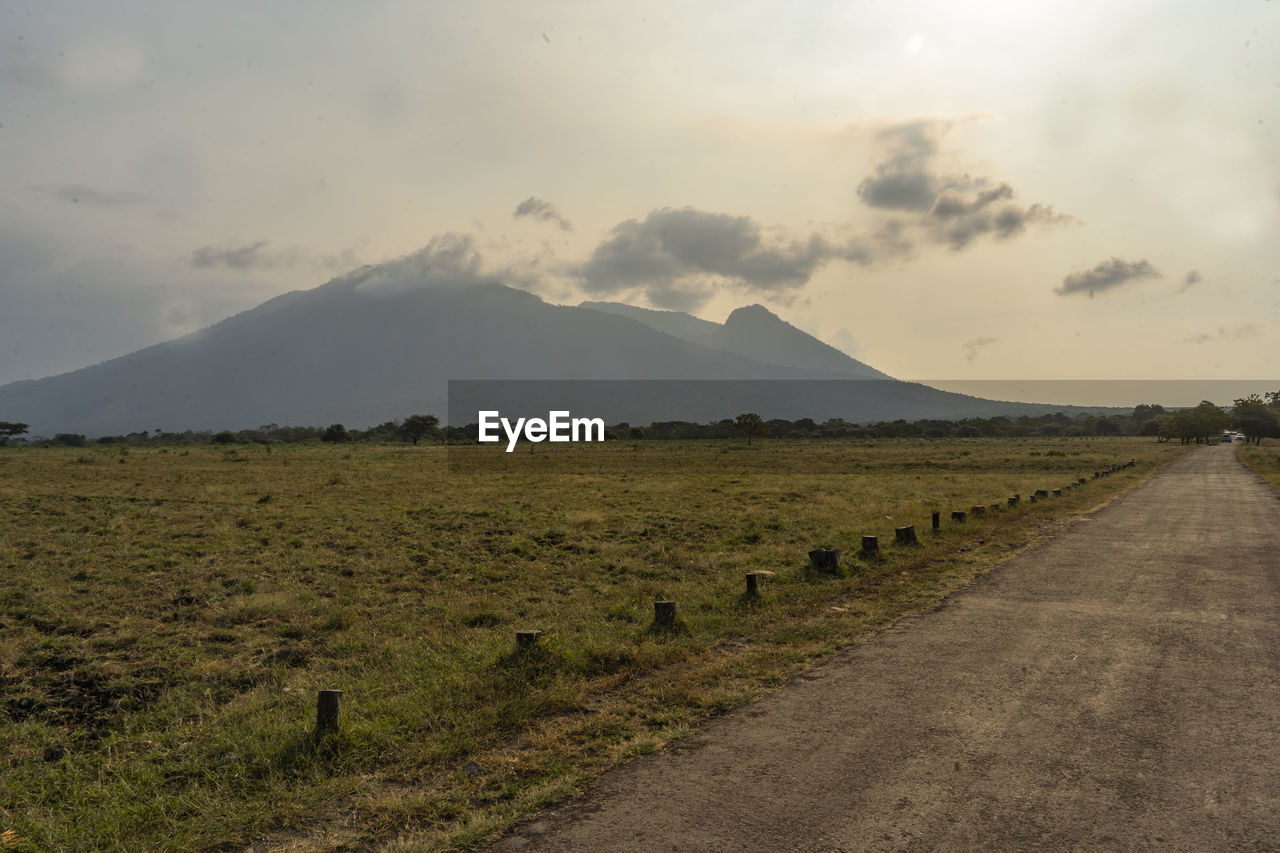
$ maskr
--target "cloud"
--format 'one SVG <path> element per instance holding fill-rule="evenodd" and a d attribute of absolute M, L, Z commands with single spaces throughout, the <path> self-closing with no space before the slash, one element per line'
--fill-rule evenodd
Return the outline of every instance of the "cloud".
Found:
<path fill-rule="evenodd" d="M 971 340 L 962 345 L 962 351 L 967 361 L 971 363 L 977 358 L 981 350 L 1000 341 L 996 338 L 982 336 Z"/>
<path fill-rule="evenodd" d="M 115 206 L 135 204 L 145 201 L 145 196 L 131 191 L 120 191 L 100 190 L 86 185 L 73 183 L 64 185 L 35 185 L 28 188 L 45 194 L 59 201 L 96 206 Z"/>
<path fill-rule="evenodd" d="M 554 206 L 543 200 L 532 196 L 519 204 L 513 214 L 514 218 L 528 217 L 541 222 L 554 222 L 561 230 L 568 231 L 572 230 L 572 224 L 560 214 Z"/>
<path fill-rule="evenodd" d="M 1021 233 L 1031 224 L 1057 225 L 1075 222 L 1073 217 L 1055 213 L 1051 207 L 1038 204 L 1024 207 L 1011 203 L 1015 193 L 1008 184 L 1003 183 L 998 186 L 967 194 L 958 190 L 948 190 L 940 195 L 927 216 L 926 228 L 935 242 L 946 244 L 953 250 L 961 250 L 981 235 L 992 234 L 998 239 L 1008 239 Z"/>
<path fill-rule="evenodd" d="M 204 246 L 193 251 L 186 261 L 189 266 L 200 269 L 224 268 L 242 271 L 254 269 L 271 268 L 279 265 L 276 259 L 264 251 L 268 244 L 267 240 L 259 240 L 250 244 L 238 247 L 224 247 Z"/>
<path fill-rule="evenodd" d="M 264 271 L 306 266 L 318 271 L 330 273 L 352 269 L 360 263 L 354 249 L 348 248 L 329 255 L 316 256 L 296 246 L 278 250 L 269 250 L 269 241 L 261 238 L 251 243 L 233 247 L 209 245 L 196 249 L 184 259 L 187 266 L 198 269 L 225 269 L 239 272 Z"/>
<path fill-rule="evenodd" d="M 807 283 L 815 272 L 831 259 L 842 259 L 861 264 L 871 263 L 878 255 L 877 239 L 835 243 L 815 233 L 803 239 L 786 238 L 766 239 L 761 226 L 750 217 L 708 212 L 689 207 L 654 210 L 643 220 L 629 220 L 617 225 L 577 271 L 585 291 L 597 295 L 642 289 L 652 305 L 689 311 L 708 300 L 719 284 L 749 291 L 786 295 Z"/>
<path fill-rule="evenodd" d="M 1063 280 L 1063 285 L 1054 291 L 1062 296 L 1080 292 L 1087 292 L 1091 298 L 1095 293 L 1115 288 L 1132 281 L 1162 277 L 1160 273 L 1146 260 L 1134 261 L 1125 261 L 1114 256 L 1086 271 L 1069 274 Z"/>
<path fill-rule="evenodd" d="M 955 124 L 949 121 L 919 120 L 883 128 L 876 136 L 886 149 L 886 157 L 858 187 L 857 194 L 863 202 L 874 209 L 899 211 L 915 217 L 912 222 L 921 228 L 926 240 L 958 250 L 966 247 L 976 238 L 989 234 L 999 239 L 1007 239 L 1022 233 L 1030 224 L 1057 225 L 1075 222 L 1073 217 L 1055 213 L 1052 207 L 1039 204 L 1024 207 L 1014 203 L 1015 192 L 1008 183 L 996 184 L 982 176 L 940 174 L 935 166 L 941 137 Z"/>
<path fill-rule="evenodd" d="M 1182 284 L 1177 293 L 1182 293 L 1194 286 L 1202 282 L 1203 278 L 1199 272 L 1195 270 L 1189 270 L 1183 278 Z"/>
<path fill-rule="evenodd" d="M 946 182 L 931 171 L 931 162 L 938 149 L 938 138 L 950 127 L 949 123 L 929 120 L 918 120 L 881 129 L 876 137 L 888 150 L 888 158 L 875 167 L 873 174 L 862 181 L 857 188 L 857 194 L 869 207 L 880 209 L 925 212 L 932 207 L 939 194 L 946 186 Z"/>
<path fill-rule="evenodd" d="M 1226 340 L 1237 340 L 1260 336 L 1264 333 L 1263 327 L 1257 323 L 1247 322 L 1231 327 L 1221 327 L 1214 333 L 1203 333 L 1182 338 L 1181 343 L 1202 344 Z"/>
<path fill-rule="evenodd" d="M 518 277 L 506 269 L 485 271 L 482 257 L 471 235 L 449 232 L 432 238 L 424 248 L 401 258 L 365 268 L 353 273 L 357 292 L 378 295 L 396 295 L 418 288 L 461 287 L 490 284 L 511 284 L 519 287 Z"/>

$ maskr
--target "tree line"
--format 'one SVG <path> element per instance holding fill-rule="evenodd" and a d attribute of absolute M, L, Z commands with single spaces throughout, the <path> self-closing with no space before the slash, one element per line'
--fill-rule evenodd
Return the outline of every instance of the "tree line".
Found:
<path fill-rule="evenodd" d="M 1035 416 L 995 416 L 986 418 L 898 420 L 859 425 L 835 417 L 818 423 L 811 418 L 766 420 L 754 412 L 707 423 L 676 421 L 653 422 L 646 426 L 619 423 L 606 428 L 606 440 L 670 440 L 782 438 L 849 439 L 910 438 L 1146 436 L 1189 443 L 1215 442 L 1224 430 L 1237 430 L 1254 443 L 1264 438 L 1280 438 L 1280 391 L 1238 398 L 1226 409 L 1206 400 L 1191 408 L 1168 410 L 1158 404 L 1143 404 L 1126 413 L 1070 416 L 1061 412 Z M 51 438 L 24 440 L 27 424 L 0 421 L 0 445 L 19 443 L 37 446 L 85 446 L 90 444 L 136 446 L 257 443 L 268 444 L 378 442 L 469 444 L 478 441 L 478 427 L 475 423 L 460 427 L 442 426 L 435 415 L 418 414 L 365 429 L 349 429 L 338 423 L 323 427 L 268 424 L 255 429 L 170 432 L 161 429 L 90 439 L 78 434 L 60 433 Z"/>

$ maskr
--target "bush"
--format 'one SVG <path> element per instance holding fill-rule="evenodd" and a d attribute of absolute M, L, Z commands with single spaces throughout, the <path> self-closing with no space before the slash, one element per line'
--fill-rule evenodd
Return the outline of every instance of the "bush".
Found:
<path fill-rule="evenodd" d="M 351 436 L 342 424 L 331 424 L 325 431 L 321 438 L 323 442 L 338 443 L 347 442 L 351 441 Z"/>

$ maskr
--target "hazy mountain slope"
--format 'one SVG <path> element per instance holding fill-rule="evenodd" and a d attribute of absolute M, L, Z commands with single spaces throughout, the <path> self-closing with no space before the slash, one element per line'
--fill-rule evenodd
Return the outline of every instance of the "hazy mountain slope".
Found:
<path fill-rule="evenodd" d="M 66 432 L 94 436 L 146 430 L 239 429 L 269 424 L 367 426 L 416 413 L 433 413 L 454 424 L 475 422 L 477 410 L 492 408 L 529 417 L 558 407 L 607 421 L 714 420 L 753 410 L 768 418 L 841 418 L 855 423 L 883 420 L 1031 414 L 1065 408 L 990 401 L 893 380 L 813 338 L 757 305 L 737 310 L 721 326 L 671 312 L 623 311 L 549 305 L 535 295 L 493 283 L 427 286 L 375 267 L 363 269 L 314 289 L 286 294 L 186 337 L 63 375 L 0 386 L 0 419 L 29 423 L 31 437 Z M 450 380 L 556 380 L 530 383 L 457 384 L 450 412 Z M 685 339 L 651 327 L 650 321 L 690 335 Z"/>
<path fill-rule="evenodd" d="M 696 317 L 685 312 L 649 309 L 616 302 L 584 301 L 578 307 L 629 317 L 666 334 L 683 339 L 693 339 L 711 334 L 721 328 L 719 324 Z"/>
<path fill-rule="evenodd" d="M 546 303 L 532 294 L 497 285 L 405 289 L 391 293 L 361 290 L 362 277 L 355 274 L 306 292 L 288 294 L 188 336 L 80 370 L 40 380 L 18 382 L 0 388 L 0 409 L 7 419 L 30 423 L 32 435 L 68 432 L 111 434 L 146 429 L 247 428 L 267 423 L 367 425 L 417 412 L 444 412 L 448 379 L 520 378 L 603 379 L 702 377 L 715 379 L 829 377 L 837 375 L 763 364 L 668 336 L 628 318 Z"/>
<path fill-rule="evenodd" d="M 887 375 L 857 360 L 786 322 L 759 304 L 736 309 L 732 312 L 721 327 L 709 335 L 693 340 L 708 346 L 769 363 L 815 370 L 836 371 L 860 378 L 887 379 Z"/>
<path fill-rule="evenodd" d="M 733 310 L 723 325 L 709 322 L 683 312 L 651 310 L 613 302 L 583 302 L 580 307 L 630 317 L 668 334 L 715 349 L 744 356 L 757 361 L 803 369 L 835 372 L 858 378 L 885 379 L 890 377 L 791 325 L 759 304 Z"/>

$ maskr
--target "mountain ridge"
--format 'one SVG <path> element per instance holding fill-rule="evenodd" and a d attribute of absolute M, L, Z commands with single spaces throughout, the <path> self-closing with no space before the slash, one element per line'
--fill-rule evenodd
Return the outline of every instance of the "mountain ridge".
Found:
<path fill-rule="evenodd" d="M 312 289 L 286 293 L 185 336 L 74 371 L 0 386 L 0 418 L 29 424 L 32 437 L 60 433 L 111 435 L 150 430 L 181 431 L 255 428 L 264 424 L 369 426 L 417 413 L 433 413 L 463 424 L 475 414 L 449 414 L 451 380 L 508 380 L 487 388 L 507 395 L 485 405 L 547 407 L 543 393 L 569 397 L 582 411 L 617 420 L 709 420 L 754 410 L 766 417 L 839 417 L 852 422 L 904 418 L 954 418 L 1056 411 L 1062 408 L 984 400 L 894 380 L 794 327 L 760 305 L 736 309 L 723 324 L 674 318 L 685 338 L 653 327 L 652 322 L 673 320 L 630 305 L 631 312 L 546 303 L 540 296 L 492 281 L 438 282 L 429 286 L 412 277 L 389 277 L 382 267 L 364 267 Z M 712 380 L 710 387 L 686 380 Z"/>
<path fill-rule="evenodd" d="M 579 307 L 631 317 L 658 330 L 711 348 L 778 365 L 832 371 L 863 379 L 892 379 L 888 375 L 848 355 L 780 318 L 762 305 L 756 304 L 740 307 L 730 313 L 722 325 L 681 312 L 647 309 L 616 302 L 582 302 Z"/>

